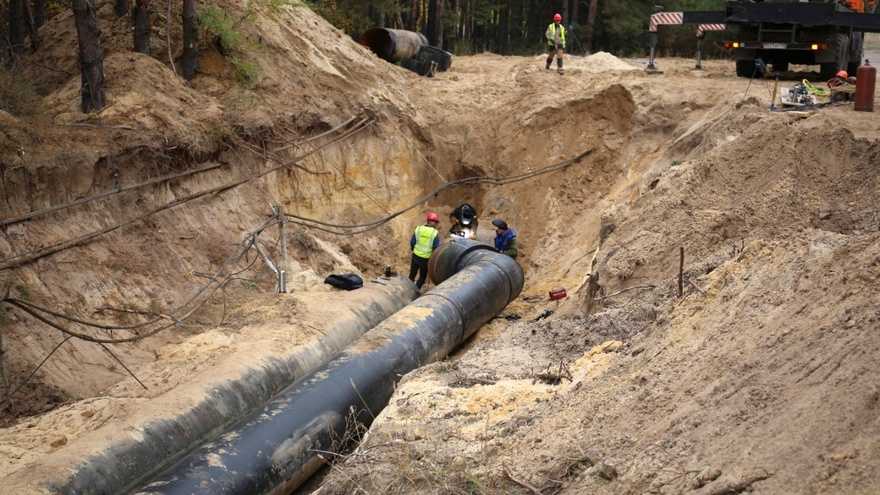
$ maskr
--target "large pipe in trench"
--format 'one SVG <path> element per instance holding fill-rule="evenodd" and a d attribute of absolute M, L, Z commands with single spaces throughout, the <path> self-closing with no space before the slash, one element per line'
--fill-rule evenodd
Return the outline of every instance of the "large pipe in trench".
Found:
<path fill-rule="evenodd" d="M 360 43 L 366 46 L 377 55 L 388 62 L 395 63 L 414 57 L 422 47 L 429 44 L 427 39 L 423 34 L 411 31 L 383 28 L 375 28 L 365 31 L 360 39 Z"/>
<path fill-rule="evenodd" d="M 501 310 L 521 292 L 524 281 L 522 269 L 514 260 L 474 241 L 458 239 L 445 243 L 432 258 L 431 277 L 439 285 L 367 333 L 355 344 L 318 371 L 279 394 L 260 414 L 195 452 L 152 483 L 142 489 L 141 493 L 186 494 L 287 494 L 294 490 L 322 466 L 319 451 L 335 451 L 342 448 L 354 423 L 368 424 L 388 402 L 400 377 L 421 366 L 443 358 Z"/>
<path fill-rule="evenodd" d="M 51 492 L 74 495 L 101 495 L 126 493 L 148 481 L 195 448 L 262 410 L 262 405 L 297 381 L 304 378 L 338 355 L 353 342 L 412 301 L 418 294 L 413 283 L 401 277 L 376 279 L 351 297 L 359 304 L 339 313 L 339 317 L 322 329 L 323 334 L 320 339 L 298 346 L 285 355 L 256 363 L 242 372 L 240 377 L 212 386 L 209 392 L 175 415 L 158 419 L 144 425 L 134 425 L 137 435 L 121 435 L 96 455 L 79 459 L 75 469 L 68 472 L 63 463 L 58 470 L 59 479 L 48 483 Z"/>

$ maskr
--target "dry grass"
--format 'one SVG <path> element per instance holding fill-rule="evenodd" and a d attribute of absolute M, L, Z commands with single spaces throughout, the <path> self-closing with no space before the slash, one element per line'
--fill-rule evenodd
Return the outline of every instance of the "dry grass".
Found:
<path fill-rule="evenodd" d="M 32 115 L 38 113 L 41 107 L 41 98 L 37 93 L 32 84 L 27 80 L 15 76 L 14 73 L 6 69 L 0 69 L 0 109 L 16 116 L 21 116 Z"/>

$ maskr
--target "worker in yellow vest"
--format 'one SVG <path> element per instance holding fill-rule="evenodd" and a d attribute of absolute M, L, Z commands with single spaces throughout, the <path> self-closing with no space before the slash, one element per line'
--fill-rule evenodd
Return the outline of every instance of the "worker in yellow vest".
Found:
<path fill-rule="evenodd" d="M 418 288 L 421 289 L 428 275 L 428 263 L 433 251 L 439 247 L 440 242 L 439 233 L 437 229 L 439 222 L 439 216 L 433 212 L 428 212 L 426 216 L 426 224 L 417 226 L 411 238 L 410 243 L 412 251 L 412 258 L 409 279 L 415 282 Z M 418 273 L 418 280 L 416 283 L 416 276 Z"/>
<path fill-rule="evenodd" d="M 546 69 L 550 70 L 555 55 L 557 60 L 558 72 L 563 75 L 563 56 L 566 45 L 566 30 L 562 22 L 562 15 L 557 12 L 554 16 L 554 22 L 549 25 L 545 35 L 548 45 L 548 49 L 549 55 L 546 62 Z"/>

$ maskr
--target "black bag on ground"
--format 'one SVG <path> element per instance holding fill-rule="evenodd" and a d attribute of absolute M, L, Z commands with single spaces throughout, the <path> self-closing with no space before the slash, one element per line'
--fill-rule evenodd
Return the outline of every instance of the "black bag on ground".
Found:
<path fill-rule="evenodd" d="M 345 290 L 355 290 L 363 287 L 363 279 L 355 273 L 347 273 L 345 274 L 330 274 L 323 282 L 337 288 Z"/>

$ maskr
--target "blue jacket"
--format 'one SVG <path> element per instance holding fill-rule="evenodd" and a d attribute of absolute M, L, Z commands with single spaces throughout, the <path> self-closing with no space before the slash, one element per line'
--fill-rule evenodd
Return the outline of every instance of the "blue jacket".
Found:
<path fill-rule="evenodd" d="M 511 247 L 515 240 L 517 236 L 515 229 L 509 228 L 501 234 L 497 234 L 494 241 L 495 247 L 497 251 L 503 252 L 508 251 Z"/>

